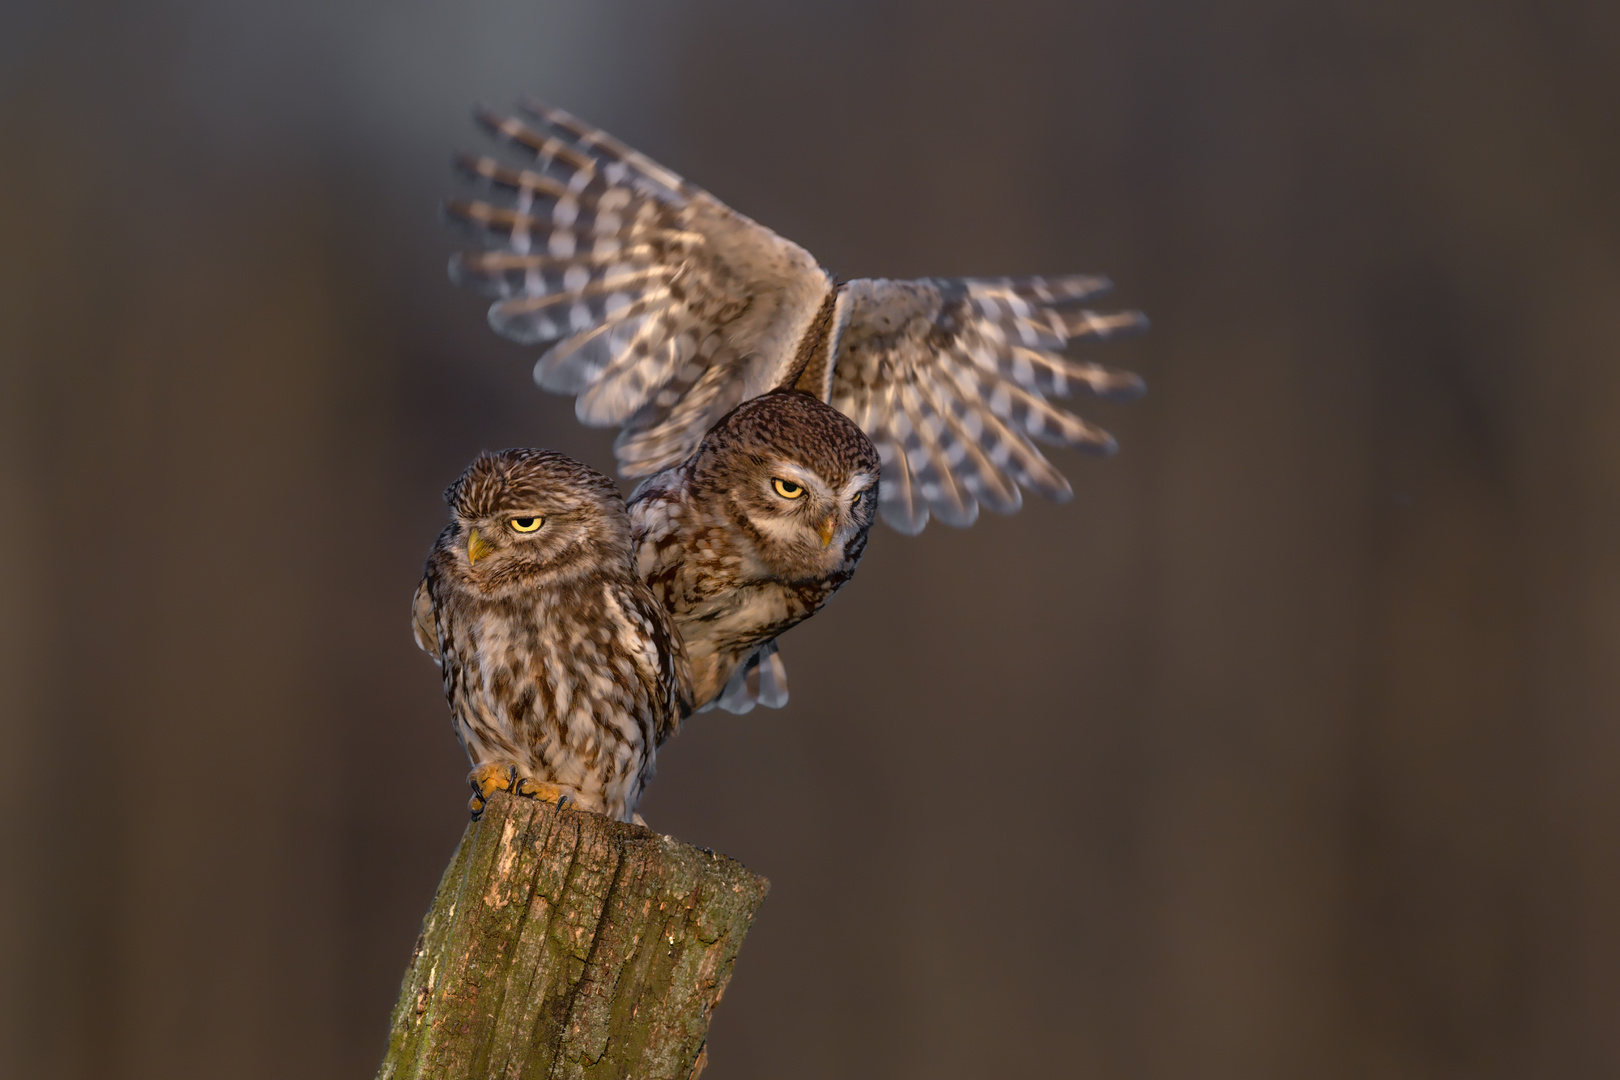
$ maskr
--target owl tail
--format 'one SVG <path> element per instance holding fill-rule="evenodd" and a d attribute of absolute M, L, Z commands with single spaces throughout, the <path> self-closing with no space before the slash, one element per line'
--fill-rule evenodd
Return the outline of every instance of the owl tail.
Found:
<path fill-rule="evenodd" d="M 735 714 L 745 714 L 758 705 L 770 708 L 781 708 L 788 702 L 788 693 L 785 668 L 774 639 L 754 652 L 745 663 L 738 667 L 715 703 L 722 709 Z"/>

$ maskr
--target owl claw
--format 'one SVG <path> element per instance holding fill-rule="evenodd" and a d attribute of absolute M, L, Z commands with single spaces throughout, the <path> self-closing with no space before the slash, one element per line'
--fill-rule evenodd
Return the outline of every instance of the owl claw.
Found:
<path fill-rule="evenodd" d="M 474 768 L 467 778 L 474 792 L 469 802 L 469 812 L 473 821 L 479 820 L 491 795 L 496 791 L 507 791 L 520 797 L 531 798 L 563 808 L 577 801 L 575 793 L 558 785 L 519 775 L 516 765 L 498 763 L 485 763 Z"/>
<path fill-rule="evenodd" d="M 516 780 L 511 789 L 513 794 L 523 797 L 534 798 L 563 808 L 573 801 L 571 793 L 557 785 L 535 780 L 529 777 L 521 777 Z"/>
<path fill-rule="evenodd" d="M 517 779 L 517 770 L 515 765 L 496 763 L 486 763 L 476 767 L 469 773 L 468 780 L 474 792 L 469 802 L 469 812 L 473 821 L 479 820 L 491 795 L 498 790 L 512 790 Z"/>

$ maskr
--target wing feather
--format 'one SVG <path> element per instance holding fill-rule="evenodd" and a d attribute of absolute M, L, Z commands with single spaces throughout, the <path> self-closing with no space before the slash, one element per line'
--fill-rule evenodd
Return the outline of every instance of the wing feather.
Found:
<path fill-rule="evenodd" d="M 483 154 L 458 157 L 458 170 L 481 189 L 482 198 L 447 200 L 445 214 L 482 235 L 490 249 L 453 256 L 449 275 L 459 284 L 494 297 L 488 320 L 498 333 L 525 344 L 550 346 L 535 364 L 535 381 L 545 389 L 576 396 L 576 413 L 585 424 L 622 427 L 616 446 L 622 473 L 643 476 L 683 460 L 728 409 L 781 383 L 795 357 L 794 348 L 833 285 L 809 253 L 726 206 L 669 170 L 561 111 L 528 101 L 516 117 L 478 110 L 478 123 L 527 161 L 517 166 Z"/>
<path fill-rule="evenodd" d="M 898 530 L 909 535 L 917 534 L 927 523 L 929 512 L 904 442 L 893 433 L 898 411 L 895 404 L 896 386 L 892 384 L 882 388 L 881 393 L 863 406 L 864 419 L 861 425 L 871 438 L 877 431 L 890 437 L 872 439 L 879 452 L 882 474 L 879 487 L 881 512 L 885 520 Z M 849 415 L 855 415 L 835 399 L 833 404 Z"/>
<path fill-rule="evenodd" d="M 412 622 L 413 636 L 419 648 L 428 653 L 435 663 L 442 667 L 442 658 L 439 647 L 436 616 L 432 598 L 425 578 L 413 597 L 412 612 Z"/>
<path fill-rule="evenodd" d="M 644 477 L 685 459 L 722 414 L 783 382 L 797 358 L 797 346 L 834 286 L 809 253 L 736 212 L 664 167 L 558 109 L 527 101 L 515 117 L 479 109 L 477 122 L 526 161 L 516 165 L 488 155 L 462 155 L 456 165 L 484 197 L 446 202 L 446 214 L 484 236 L 488 249 L 454 256 L 449 273 L 458 284 L 493 297 L 488 319 L 498 332 L 521 343 L 546 346 L 533 371 L 542 388 L 574 396 L 582 423 L 621 427 L 615 446 L 622 474 Z M 1105 398 L 1132 398 L 1144 390 L 1139 377 L 1060 355 L 1074 341 L 1102 341 L 1147 325 L 1139 312 L 1098 312 L 1083 305 L 1111 287 L 1102 276 L 854 281 L 845 285 L 833 361 L 819 391 L 872 437 L 883 461 L 882 506 L 885 519 L 903 532 L 921 531 L 931 515 L 952 524 L 969 525 L 982 507 L 1009 513 L 1022 505 L 1021 487 L 1061 500 L 1072 492 L 1063 475 L 1036 449 L 1036 441 L 1112 454 L 1116 445 L 1108 433 L 1051 402 L 1081 391 Z"/>
<path fill-rule="evenodd" d="M 1147 321 L 1137 312 L 1101 313 L 1073 307 L 1107 290 L 1109 282 L 1096 276 L 1046 278 L 858 280 L 844 286 L 848 299 L 829 389 L 830 402 L 855 420 L 876 443 L 883 461 L 882 504 L 885 519 L 902 532 L 919 532 L 931 514 L 950 524 L 971 524 L 981 504 L 1002 513 L 1019 507 L 1018 485 L 1061 501 L 1073 493 L 1067 480 L 1034 446 L 1035 441 L 1111 454 L 1118 447 L 1108 432 L 1056 406 L 1048 399 L 1082 391 L 1113 399 L 1135 396 L 1144 388 L 1138 376 L 1068 359 L 1058 353 L 1074 340 L 1099 340 L 1145 327 Z"/>
<path fill-rule="evenodd" d="M 945 523 L 959 527 L 971 525 L 978 516 L 978 501 L 966 486 L 964 471 L 959 469 L 952 448 L 954 444 L 943 420 L 915 383 L 906 383 L 897 388 L 903 407 L 899 419 L 903 419 L 907 437 L 905 449 L 908 464 L 916 476 L 920 495 L 935 516 Z"/>
<path fill-rule="evenodd" d="M 952 451 L 956 457 L 952 467 L 963 476 L 965 485 L 979 503 L 998 513 L 1011 514 L 1022 506 L 1021 488 L 991 461 L 980 440 L 981 426 L 971 433 L 962 418 L 967 409 L 959 396 L 946 397 L 933 383 L 919 382 L 916 388 L 918 393 L 925 397 L 936 414 L 942 418 L 950 438 Z"/>

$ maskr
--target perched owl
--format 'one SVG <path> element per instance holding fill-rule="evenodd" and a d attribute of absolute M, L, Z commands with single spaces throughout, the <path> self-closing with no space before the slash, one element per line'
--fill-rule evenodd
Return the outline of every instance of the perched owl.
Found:
<path fill-rule="evenodd" d="M 854 572 L 876 514 L 880 461 L 874 445 L 849 418 L 804 392 L 781 390 L 747 401 L 722 418 L 684 462 L 650 477 L 635 493 L 629 505 L 639 573 L 671 614 L 690 654 L 694 701 L 701 707 L 717 702 L 731 712 L 746 712 L 756 703 L 774 707 L 786 702 L 785 673 L 774 642 L 777 636 L 817 611 Z"/>
<path fill-rule="evenodd" d="M 415 641 L 439 663 L 456 733 L 473 763 L 471 811 L 476 820 L 494 789 L 563 802 L 629 821 L 653 769 L 656 748 L 691 710 L 690 674 L 685 649 L 666 612 L 635 572 L 625 502 L 610 479 L 562 455 L 543 450 L 519 449 L 478 456 L 445 494 L 452 518 L 434 545 L 412 607 Z"/>
<path fill-rule="evenodd" d="M 717 678 L 729 684 L 720 703 L 735 710 L 786 700 L 772 627 L 799 619 L 763 601 L 729 613 L 724 626 L 696 629 L 729 577 L 738 588 L 759 580 L 759 518 L 726 518 L 683 463 L 738 406 L 774 392 L 796 391 L 829 405 L 867 435 L 880 458 L 880 513 L 901 532 L 919 533 L 931 515 L 956 526 L 973 523 L 981 506 L 1008 513 L 1021 506 L 1020 485 L 1061 501 L 1072 494 L 1068 482 L 1035 447 L 1034 440 L 1112 453 L 1112 437 L 1047 400 L 1079 390 L 1106 397 L 1134 397 L 1144 388 L 1138 377 L 1058 355 L 1074 339 L 1102 339 L 1146 326 L 1139 312 L 1100 314 L 1079 305 L 1109 288 L 1100 277 L 838 281 L 806 252 L 607 135 L 558 110 L 530 103 L 526 120 L 479 112 L 481 123 L 531 160 L 520 168 L 483 155 L 460 158 L 462 171 L 504 197 L 503 203 L 450 200 L 447 214 L 486 233 L 491 249 L 452 258 L 452 279 L 496 296 L 488 317 L 497 332 L 521 342 L 549 346 L 534 367 L 539 386 L 576 396 L 576 414 L 586 424 L 620 427 L 616 447 L 621 473 L 636 478 L 676 470 L 648 481 L 633 511 L 642 545 L 638 563 L 671 601 L 698 666 L 699 706 Z M 826 596 L 854 569 L 828 557 L 817 562 L 828 573 Z M 740 665 L 728 658 L 753 636 L 762 640 Z M 775 460 L 794 460 L 794 448 L 778 442 Z M 738 631 L 749 614 L 761 620 L 748 634 Z M 775 543 L 799 520 L 790 510 Z M 843 554 L 859 556 L 860 545 L 843 539 Z M 838 475 L 855 476 L 857 454 Z"/>

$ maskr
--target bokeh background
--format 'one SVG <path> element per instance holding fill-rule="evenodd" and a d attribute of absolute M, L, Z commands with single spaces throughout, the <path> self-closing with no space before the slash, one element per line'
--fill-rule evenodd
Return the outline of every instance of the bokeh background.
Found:
<path fill-rule="evenodd" d="M 829 3 L 351 0 L 89 3 L 5 0 L 0 18 L 0 1075 L 22 1078 L 369 1077 L 421 915 L 464 822 L 464 769 L 431 664 L 412 645 L 406 611 L 450 481 L 478 449 L 544 444 L 608 467 L 610 438 L 530 386 L 531 353 L 487 332 L 480 300 L 447 284 L 444 259 L 461 241 L 435 221 L 452 149 L 482 147 L 468 108 L 533 92 L 591 119 L 816 253 L 844 277 L 1107 271 L 1154 331 L 1091 355 L 1146 374 L 1142 402 L 1084 405 L 1124 446 L 1112 462 L 1059 454 L 1076 499 L 909 540 L 880 527 L 856 583 L 784 642 L 794 699 L 781 714 L 700 715 L 666 751 L 644 812 L 658 829 L 738 857 L 775 883 L 710 1035 L 710 1078 L 1612 1077 L 1620 1074 L 1620 49 L 1620 6 L 1597 0 L 1223 0 L 849 0 Z"/>

